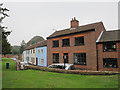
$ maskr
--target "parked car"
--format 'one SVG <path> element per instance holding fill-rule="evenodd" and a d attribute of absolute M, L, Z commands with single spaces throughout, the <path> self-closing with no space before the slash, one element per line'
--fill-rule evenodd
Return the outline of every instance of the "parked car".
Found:
<path fill-rule="evenodd" d="M 28 65 L 28 63 L 22 62 L 20 62 L 20 64 L 26 66 L 24 65 Z"/>
<path fill-rule="evenodd" d="M 20 62 L 20 69 L 23 70 L 24 68 L 24 66 L 28 65 L 28 64 L 24 62 Z"/>
<path fill-rule="evenodd" d="M 18 60 L 15 58 L 10 58 L 13 60 Z"/>
<path fill-rule="evenodd" d="M 59 63 L 57 64 L 52 64 L 47 67 L 49 68 L 53 68 L 64 69 L 64 63 Z M 76 70 L 76 69 L 73 64 L 65 64 L 65 70 Z"/>

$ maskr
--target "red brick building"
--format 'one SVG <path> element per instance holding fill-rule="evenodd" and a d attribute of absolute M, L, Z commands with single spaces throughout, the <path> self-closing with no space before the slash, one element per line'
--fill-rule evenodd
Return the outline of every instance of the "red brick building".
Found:
<path fill-rule="evenodd" d="M 98 70 L 102 71 L 109 70 L 119 71 L 120 63 L 120 37 L 117 35 L 120 35 L 120 30 L 115 30 L 113 31 L 107 31 L 103 32 L 103 33 L 99 41 L 98 43 L 97 41 L 98 55 Z"/>
<path fill-rule="evenodd" d="M 104 67 L 103 66 L 103 58 L 104 60 L 104 64 L 108 61 L 104 59 L 110 58 L 117 58 L 117 60 L 118 62 L 118 49 L 117 47 L 117 52 L 112 53 L 108 52 L 101 52 L 103 51 L 102 46 L 104 42 L 101 40 L 105 40 L 104 35 L 105 37 L 107 32 L 106 29 L 104 27 L 103 23 L 101 22 L 94 23 L 85 25 L 79 26 L 79 21 L 75 18 L 73 19 L 72 19 L 70 23 L 71 27 L 67 29 L 57 31 L 52 34 L 48 37 L 47 38 L 47 65 L 49 65 L 55 63 L 64 63 L 63 56 L 66 56 L 66 63 L 74 64 L 77 69 L 94 70 L 109 70 Z M 116 69 L 112 67 L 111 70 L 118 70 L 118 66 L 120 66 L 117 64 Z M 116 45 L 118 48 L 118 43 L 116 43 Z M 110 38 L 109 38 L 110 40 L 112 39 Z M 105 55 L 106 54 L 108 55 Z"/>

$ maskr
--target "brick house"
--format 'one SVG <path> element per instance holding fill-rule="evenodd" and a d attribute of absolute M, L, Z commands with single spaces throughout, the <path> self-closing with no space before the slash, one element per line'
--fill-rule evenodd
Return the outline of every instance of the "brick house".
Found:
<path fill-rule="evenodd" d="M 74 18 L 73 18 L 70 23 L 71 27 L 67 29 L 56 31 L 48 37 L 47 38 L 47 65 L 49 65 L 55 63 L 64 63 L 63 56 L 66 56 L 66 63 L 74 64 L 76 68 L 80 69 L 97 70 L 98 70 L 97 59 L 97 51 L 96 46 L 97 48 L 96 41 L 98 41 L 100 39 L 100 35 L 105 31 L 106 31 L 102 22 L 99 22 L 85 25 L 79 26 L 79 21 Z"/>
<path fill-rule="evenodd" d="M 120 35 L 120 30 L 115 30 L 113 31 L 107 31 L 103 32 L 103 33 L 99 41 L 100 42 L 97 42 L 98 57 L 97 62 L 98 60 L 98 70 L 102 71 L 109 70 L 119 71 L 120 63 L 120 37 L 117 35 Z"/>

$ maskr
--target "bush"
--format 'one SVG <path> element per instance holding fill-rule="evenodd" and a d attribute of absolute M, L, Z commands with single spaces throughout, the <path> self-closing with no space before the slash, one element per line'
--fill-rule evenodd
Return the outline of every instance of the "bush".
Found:
<path fill-rule="evenodd" d="M 82 70 L 68 70 L 60 69 L 50 68 L 38 66 L 25 66 L 26 69 L 41 70 L 42 71 L 55 72 L 60 73 L 73 74 L 87 75 L 112 75 L 119 74 L 115 72 L 103 71 L 96 71 Z"/>

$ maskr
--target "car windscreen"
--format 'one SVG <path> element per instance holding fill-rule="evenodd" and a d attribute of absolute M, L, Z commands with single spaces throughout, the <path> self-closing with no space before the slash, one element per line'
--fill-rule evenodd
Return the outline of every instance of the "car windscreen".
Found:
<path fill-rule="evenodd" d="M 68 70 L 76 70 L 76 69 L 73 64 L 72 66 L 70 66 Z"/>
<path fill-rule="evenodd" d="M 55 68 L 60 69 L 64 69 L 64 66 L 58 65 L 52 65 L 48 67 L 51 68 Z"/>

